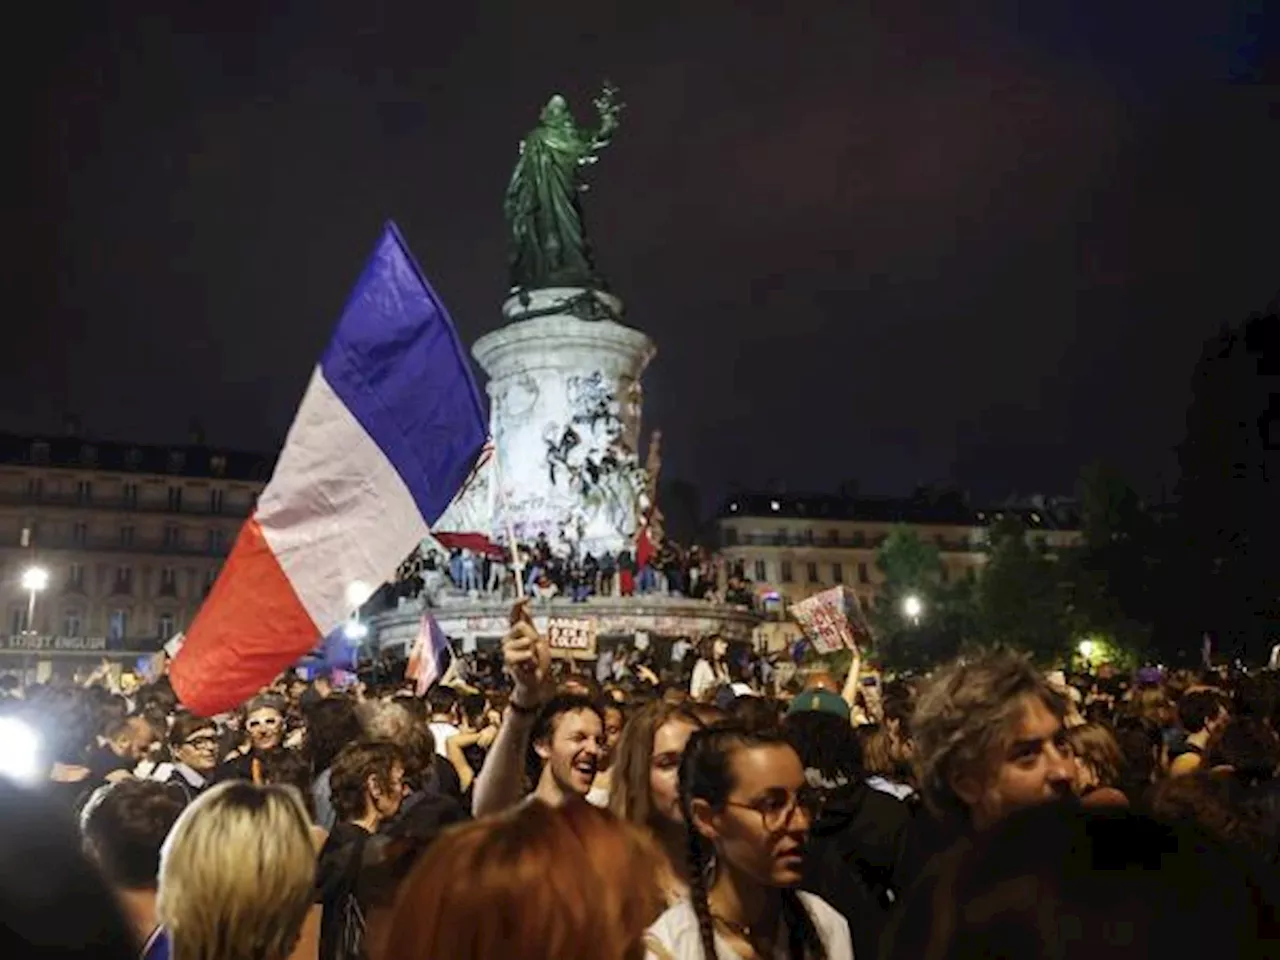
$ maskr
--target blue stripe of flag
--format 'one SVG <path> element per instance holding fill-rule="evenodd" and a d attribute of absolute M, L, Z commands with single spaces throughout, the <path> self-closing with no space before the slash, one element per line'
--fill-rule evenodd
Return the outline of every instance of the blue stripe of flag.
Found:
<path fill-rule="evenodd" d="M 445 308 L 421 272 L 394 223 L 388 222 L 342 313 L 336 331 L 320 362 L 325 380 L 390 461 L 407 486 L 428 526 L 443 513 L 466 479 L 487 437 L 487 414 L 455 330 Z"/>

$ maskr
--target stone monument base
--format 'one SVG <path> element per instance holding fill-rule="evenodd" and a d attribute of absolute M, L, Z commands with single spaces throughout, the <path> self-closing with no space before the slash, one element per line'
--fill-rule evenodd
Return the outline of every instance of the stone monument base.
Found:
<path fill-rule="evenodd" d="M 650 595 L 630 597 L 594 597 L 581 604 L 562 598 L 533 602 L 531 609 L 535 625 L 544 632 L 550 617 L 595 619 L 600 646 L 609 646 L 618 641 L 631 641 L 637 633 L 647 634 L 651 641 L 683 637 L 693 639 L 717 633 L 732 642 L 752 642 L 755 629 L 762 620 L 747 608 L 665 595 Z M 464 651 L 495 647 L 508 630 L 511 601 L 486 595 L 471 598 L 464 596 L 449 596 L 431 610 L 442 630 Z M 403 647 L 407 655 L 418 633 L 424 601 L 406 599 L 395 609 L 371 617 L 368 624 L 379 650 Z"/>

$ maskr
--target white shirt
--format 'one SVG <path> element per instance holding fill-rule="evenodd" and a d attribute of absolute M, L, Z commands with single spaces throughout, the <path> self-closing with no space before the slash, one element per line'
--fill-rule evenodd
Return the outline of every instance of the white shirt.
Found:
<path fill-rule="evenodd" d="M 664 912 L 647 931 L 646 940 L 653 939 L 668 951 L 675 960 L 703 960 L 703 951 L 697 919 L 690 900 L 681 900 Z M 811 918 L 826 951 L 827 960 L 853 960 L 853 951 L 848 923 L 842 915 L 818 896 L 800 891 L 798 896 Z M 737 955 L 717 932 L 715 938 L 717 956 L 722 960 L 739 960 Z M 788 960 L 787 931 L 780 928 L 778 941 L 773 953 L 774 960 Z M 646 960 L 666 960 L 650 947 L 646 953 Z"/>
<path fill-rule="evenodd" d="M 702 698 L 706 692 L 718 684 L 729 683 L 729 676 L 727 666 L 723 664 L 715 666 L 705 659 L 699 659 L 695 664 L 691 677 L 690 694 L 693 699 L 698 700 Z"/>
<path fill-rule="evenodd" d="M 443 721 L 434 721 L 429 723 L 429 728 L 434 736 L 437 754 L 448 760 L 447 741 L 460 732 L 457 726 Z"/>

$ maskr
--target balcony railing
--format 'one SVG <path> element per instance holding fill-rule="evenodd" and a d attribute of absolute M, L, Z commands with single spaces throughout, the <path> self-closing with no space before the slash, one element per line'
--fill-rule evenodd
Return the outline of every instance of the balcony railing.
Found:
<path fill-rule="evenodd" d="M 797 535 L 759 534 L 740 535 L 735 539 L 725 541 L 724 548 L 743 547 L 791 547 L 823 549 L 859 549 L 874 550 L 879 548 L 886 539 L 886 535 L 864 536 L 843 536 L 838 538 L 822 537 L 805 537 Z M 979 551 L 980 545 L 958 538 L 940 541 L 925 540 L 945 553 L 950 552 L 969 553 Z"/>
<path fill-rule="evenodd" d="M 205 517 L 225 517 L 234 519 L 247 517 L 252 505 L 223 504 L 217 511 L 207 502 L 203 503 L 184 501 L 181 507 L 175 508 L 164 502 L 146 502 L 126 497 L 99 497 L 84 498 L 74 494 L 42 494 L 38 496 L 22 493 L 0 492 L 0 505 L 9 506 L 53 507 L 73 509 L 109 511 L 145 514 L 163 514 Z"/>
<path fill-rule="evenodd" d="M 211 547 L 207 544 L 176 544 L 152 541 L 142 538 L 135 538 L 131 544 L 123 544 L 119 538 L 105 537 L 93 537 L 77 538 L 73 536 L 52 537 L 47 535 L 37 535 L 32 545 L 39 550 L 66 551 L 77 551 L 89 553 L 105 553 L 163 555 L 179 557 L 225 557 L 229 551 L 231 539 L 219 546 Z"/>

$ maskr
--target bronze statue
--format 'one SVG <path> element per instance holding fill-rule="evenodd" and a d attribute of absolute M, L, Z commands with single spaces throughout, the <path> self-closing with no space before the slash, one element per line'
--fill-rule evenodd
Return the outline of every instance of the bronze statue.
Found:
<path fill-rule="evenodd" d="M 595 163 L 615 132 L 623 105 L 617 99 L 617 89 L 607 83 L 593 103 L 600 121 L 595 131 L 577 125 L 563 97 L 555 94 L 541 111 L 539 123 L 521 142 L 519 159 L 511 176 L 503 209 L 511 231 L 509 262 L 511 288 L 516 292 L 548 287 L 607 288 L 596 270 L 583 219 L 580 194 L 588 190 L 580 169 Z"/>

